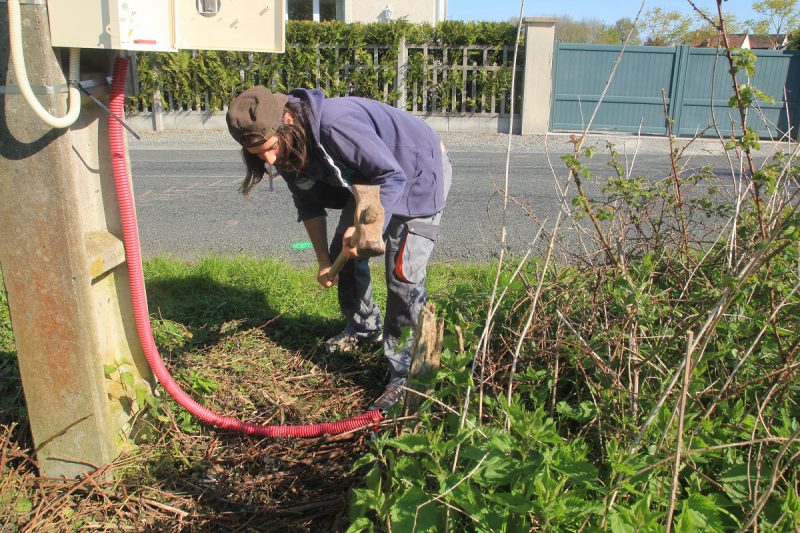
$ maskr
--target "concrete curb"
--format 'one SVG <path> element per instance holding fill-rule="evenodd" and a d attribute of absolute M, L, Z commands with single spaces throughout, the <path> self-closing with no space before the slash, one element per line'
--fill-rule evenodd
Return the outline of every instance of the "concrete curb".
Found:
<path fill-rule="evenodd" d="M 573 139 L 580 135 L 575 133 L 552 133 L 545 135 L 511 135 L 498 133 L 438 132 L 447 149 L 452 152 L 505 153 L 510 143 L 512 153 L 550 153 L 556 156 L 573 153 Z M 141 139 L 128 135 L 129 150 L 239 150 L 238 145 L 224 128 L 175 129 L 158 132 L 145 129 L 136 129 Z M 583 144 L 584 148 L 593 147 L 598 154 L 608 153 L 609 142 L 621 156 L 631 157 L 638 153 L 661 153 L 666 156 L 670 149 L 669 138 L 658 136 L 639 136 L 609 132 L 589 134 Z M 725 152 L 723 143 L 720 139 L 703 138 L 699 139 L 677 138 L 674 146 L 684 151 L 684 156 L 704 155 L 709 156 L 722 156 Z M 796 143 L 762 141 L 760 153 L 771 154 L 777 151 L 789 152 L 795 149 Z"/>

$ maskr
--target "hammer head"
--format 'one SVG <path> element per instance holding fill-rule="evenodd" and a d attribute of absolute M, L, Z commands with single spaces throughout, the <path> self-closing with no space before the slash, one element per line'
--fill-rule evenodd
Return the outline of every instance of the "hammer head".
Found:
<path fill-rule="evenodd" d="M 356 248 L 360 257 L 368 257 L 380 255 L 385 252 L 385 244 L 383 240 L 384 210 L 380 202 L 380 187 L 376 185 L 353 185 L 352 189 L 356 202 L 354 222 L 356 230 L 353 236 L 356 242 L 350 241 Z"/>

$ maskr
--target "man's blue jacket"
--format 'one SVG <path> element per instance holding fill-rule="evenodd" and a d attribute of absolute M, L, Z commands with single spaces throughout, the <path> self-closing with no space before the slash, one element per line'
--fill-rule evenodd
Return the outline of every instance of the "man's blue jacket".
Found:
<path fill-rule="evenodd" d="M 296 89 L 289 94 L 289 102 L 303 102 L 310 136 L 309 158 L 306 168 L 298 174 L 281 173 L 288 185 L 293 197 L 300 221 L 326 215 L 325 208 L 342 208 L 350 195 L 348 187 L 352 184 L 372 184 L 380 186 L 380 195 L 387 225 L 393 214 L 410 217 L 423 217 L 435 214 L 445 207 L 443 187 L 442 146 L 439 138 L 429 126 L 406 112 L 374 100 L 357 97 L 326 98 L 320 90 Z"/>

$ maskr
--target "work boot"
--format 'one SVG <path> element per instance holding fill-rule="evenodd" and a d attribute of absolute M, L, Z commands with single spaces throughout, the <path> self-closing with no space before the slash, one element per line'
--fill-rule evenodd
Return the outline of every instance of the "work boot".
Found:
<path fill-rule="evenodd" d="M 345 330 L 324 342 L 325 351 L 332 354 L 337 353 L 346 353 L 355 351 L 360 347 L 375 348 L 381 345 L 383 341 L 383 335 L 381 331 L 375 333 L 368 337 L 358 337 L 354 334 Z"/>
<path fill-rule="evenodd" d="M 378 409 L 385 413 L 400 400 L 405 393 L 404 387 L 406 386 L 407 382 L 406 377 L 392 379 L 386 387 L 382 395 L 371 403 L 368 407 L 367 411 Z"/>

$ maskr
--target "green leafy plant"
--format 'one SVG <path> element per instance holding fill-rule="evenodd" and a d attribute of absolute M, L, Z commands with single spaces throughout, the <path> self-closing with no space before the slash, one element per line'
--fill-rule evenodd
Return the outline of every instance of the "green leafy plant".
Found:
<path fill-rule="evenodd" d="M 733 196 L 711 168 L 690 166 L 679 143 L 670 133 L 669 174 L 654 180 L 630 173 L 613 143 L 604 146 L 609 162 L 606 171 L 592 171 L 588 161 L 600 152 L 574 135 L 572 152 L 561 157 L 568 176 L 572 216 L 591 254 L 572 265 L 534 261 L 524 265 L 502 265 L 493 289 L 477 294 L 455 287 L 461 305 L 442 305 L 450 336 L 445 339 L 441 371 L 427 383 L 435 388 L 408 427 L 400 421 L 357 466 L 365 470 L 365 483 L 353 491 L 350 531 L 645 531 L 796 530 L 800 452 L 800 381 L 798 373 L 800 290 L 797 274 L 799 211 L 796 195 L 799 165 L 784 153 L 776 152 L 756 167 L 752 156 L 763 146 L 746 119 L 767 96 L 736 76 L 754 77 L 756 57 L 747 51 L 726 50 L 734 95 L 729 101 L 741 118 L 734 135 L 720 143 L 743 169 Z M 491 312 L 470 305 L 490 301 Z"/>

